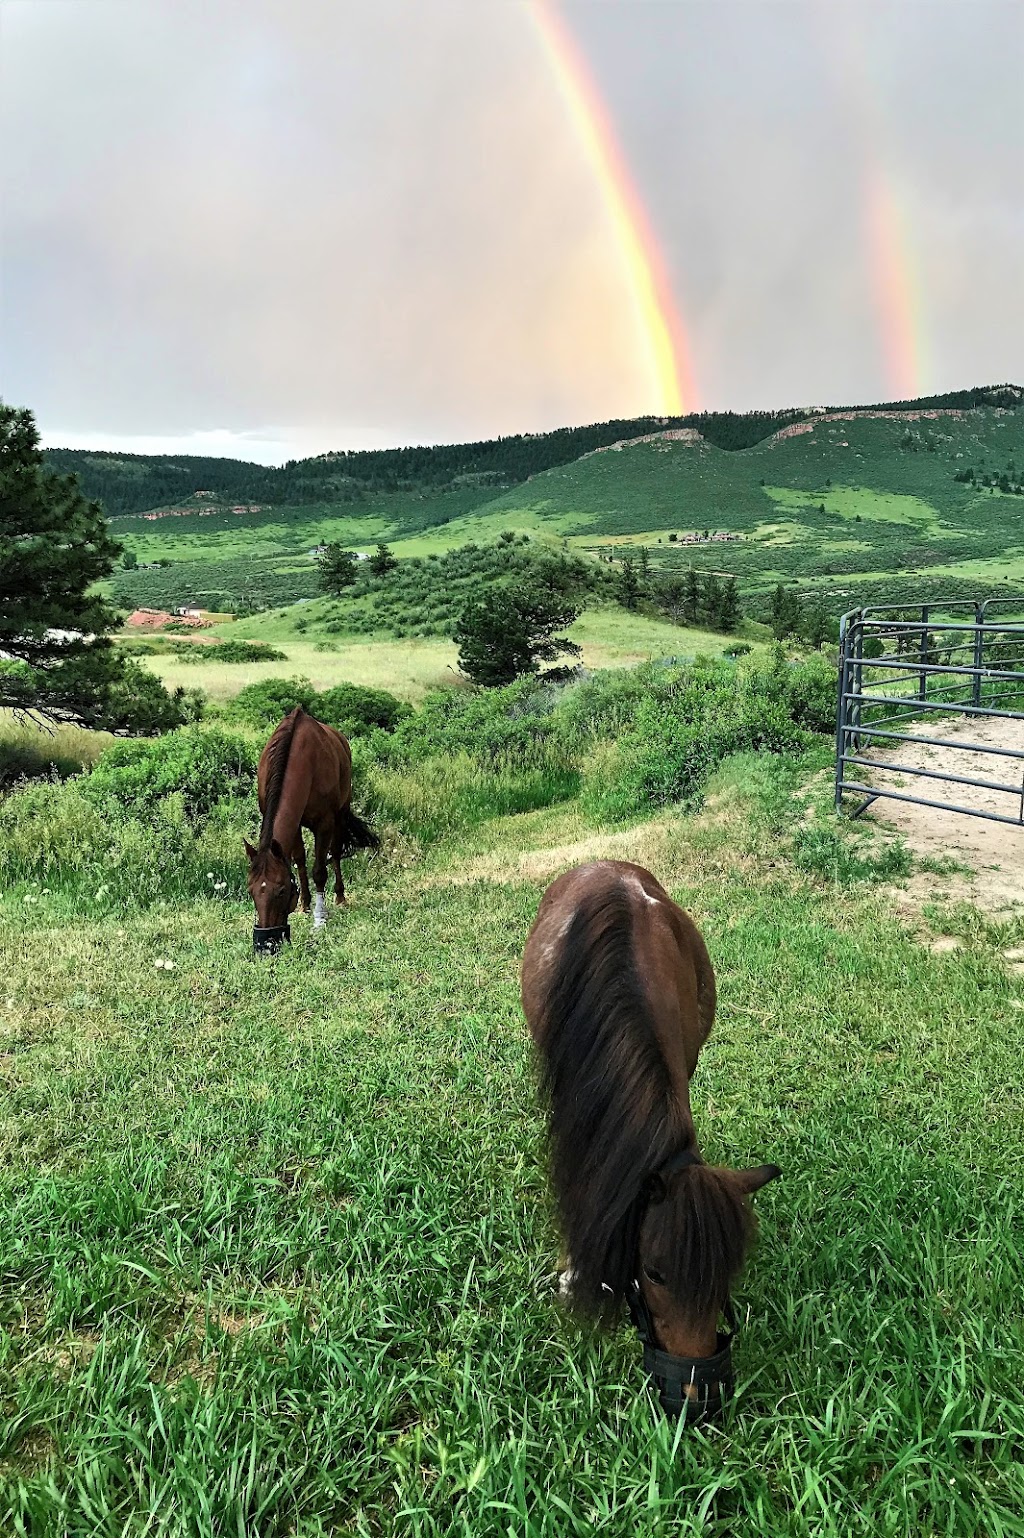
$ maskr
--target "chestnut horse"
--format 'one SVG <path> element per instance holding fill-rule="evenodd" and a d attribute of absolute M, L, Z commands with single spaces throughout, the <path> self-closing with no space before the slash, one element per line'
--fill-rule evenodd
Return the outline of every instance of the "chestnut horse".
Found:
<path fill-rule="evenodd" d="M 521 976 L 523 1009 L 537 1047 L 548 1105 L 551 1172 L 565 1245 L 563 1288 L 578 1311 L 607 1322 L 625 1297 L 646 1346 L 645 1363 L 662 1390 L 662 1404 L 676 1413 L 699 1398 L 704 1409 L 717 1409 L 731 1382 L 728 1336 L 718 1334 L 718 1323 L 754 1233 L 748 1197 L 780 1173 L 774 1164 L 739 1172 L 706 1164 L 699 1152 L 688 1087 L 715 1016 L 716 990 L 711 960 L 697 927 L 646 869 L 626 862 L 602 861 L 572 869 L 548 886 L 526 945 Z"/>
<path fill-rule="evenodd" d="M 329 861 L 335 873 L 335 903 L 344 904 L 345 894 L 340 859 L 360 848 L 377 848 L 380 840 L 351 809 L 351 749 L 343 734 L 313 719 L 299 705 L 277 726 L 259 760 L 257 778 L 262 824 L 257 848 L 244 841 L 249 863 L 248 887 L 256 906 L 255 949 L 275 951 L 289 937 L 288 917 L 298 904 L 299 894 L 292 872 L 292 860 L 298 867 L 303 912 L 309 911 L 310 894 L 302 829 L 307 827 L 314 835 L 313 879 L 315 891 L 314 926 L 320 928 L 326 921 L 325 893 Z"/>

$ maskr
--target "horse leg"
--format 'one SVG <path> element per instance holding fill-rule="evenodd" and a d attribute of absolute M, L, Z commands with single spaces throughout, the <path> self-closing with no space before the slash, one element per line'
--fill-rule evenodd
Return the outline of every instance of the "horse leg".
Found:
<path fill-rule="evenodd" d="M 335 905 L 345 905 L 346 898 L 343 875 L 339 855 L 334 851 L 331 856 L 331 861 L 335 878 Z M 340 813 L 336 819 L 334 837 L 331 849 L 335 851 L 342 846 L 344 841 L 343 817 Z"/>
<path fill-rule="evenodd" d="M 298 873 L 302 912 L 309 913 L 311 898 L 308 879 L 305 847 L 301 827 L 297 832 L 292 854 Z"/>
<path fill-rule="evenodd" d="M 322 928 L 326 923 L 326 910 L 325 893 L 328 871 L 328 858 L 329 840 L 319 828 L 314 835 L 314 856 L 313 879 L 315 891 L 314 928 Z"/>

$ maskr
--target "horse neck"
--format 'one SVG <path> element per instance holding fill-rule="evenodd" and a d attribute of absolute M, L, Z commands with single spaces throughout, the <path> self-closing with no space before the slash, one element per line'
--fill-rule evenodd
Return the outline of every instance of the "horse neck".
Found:
<path fill-rule="evenodd" d="M 267 848 L 275 839 L 289 859 L 299 832 L 302 814 L 305 808 L 305 797 L 300 791 L 293 777 L 286 776 L 273 816 L 261 842 Z"/>
<path fill-rule="evenodd" d="M 300 755 L 300 744 L 297 740 L 300 722 L 293 721 L 284 747 L 286 754 L 278 785 L 265 811 L 261 830 L 260 847 L 266 850 L 275 839 L 289 858 L 300 828 L 308 797 L 308 777 L 301 772 Z"/>

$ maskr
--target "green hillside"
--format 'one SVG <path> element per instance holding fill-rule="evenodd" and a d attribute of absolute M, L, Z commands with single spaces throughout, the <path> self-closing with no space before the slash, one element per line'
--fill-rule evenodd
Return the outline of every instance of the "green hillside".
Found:
<path fill-rule="evenodd" d="M 644 419 L 488 444 L 324 457 L 274 471 L 229 461 L 148 459 L 51 451 L 50 462 L 79 472 L 88 491 L 112 484 L 110 511 L 135 498 L 137 510 L 116 518 L 114 527 L 139 568 L 117 573 L 111 588 L 124 607 L 194 603 L 218 611 L 278 607 L 317 595 L 315 547 L 332 540 L 366 552 L 385 539 L 400 557 L 429 557 L 512 530 L 607 560 L 622 558 L 622 544 L 645 545 L 655 568 L 712 570 L 736 575 L 748 609 L 759 613 L 777 582 L 794 580 L 837 612 L 857 601 L 997 591 L 1024 580 L 1024 390 L 1006 386 L 902 406 L 685 419 L 685 426 Z M 176 467 L 196 489 L 172 506 L 144 506 Z M 739 538 L 686 543 L 686 535 L 727 532 Z M 286 500 L 230 501 L 243 490 Z"/>

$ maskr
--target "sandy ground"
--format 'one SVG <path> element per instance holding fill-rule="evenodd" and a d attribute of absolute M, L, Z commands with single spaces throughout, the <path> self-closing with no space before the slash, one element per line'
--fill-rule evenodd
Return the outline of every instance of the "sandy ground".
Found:
<path fill-rule="evenodd" d="M 928 895 L 972 902 L 993 916 L 1006 917 L 1024 910 L 1024 828 L 988 821 L 979 817 L 880 798 L 863 816 L 887 829 L 900 832 L 909 848 L 920 856 L 955 861 L 964 871 L 949 875 L 921 873 L 911 883 L 916 906 Z M 917 735 L 964 742 L 963 748 L 906 744 L 884 751 L 869 752 L 876 761 L 980 778 L 1015 787 L 1011 792 L 948 783 L 907 774 L 850 770 L 868 783 L 1015 818 L 1021 813 L 1024 760 L 971 749 L 972 744 L 1024 752 L 1024 719 L 959 717 L 934 725 L 914 726 Z"/>

